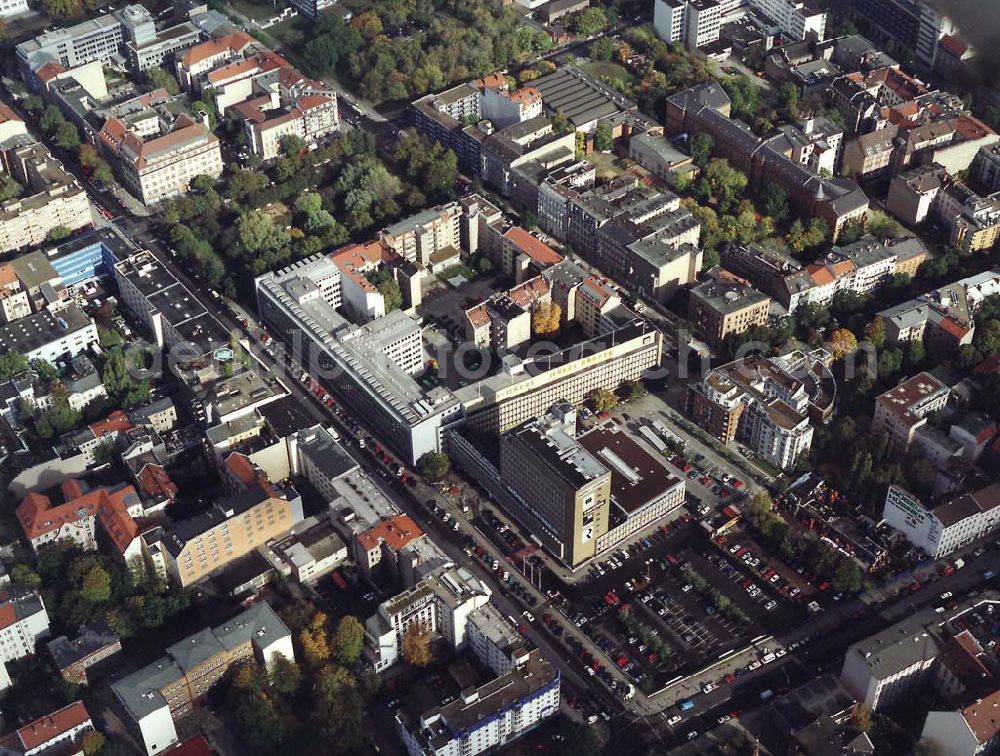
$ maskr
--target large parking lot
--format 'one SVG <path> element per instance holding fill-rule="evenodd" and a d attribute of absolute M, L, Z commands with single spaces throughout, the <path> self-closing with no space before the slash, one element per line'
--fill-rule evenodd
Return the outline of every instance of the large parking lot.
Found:
<path fill-rule="evenodd" d="M 693 519 L 686 515 L 627 547 L 606 556 L 590 567 L 588 579 L 566 587 L 568 601 L 563 605 L 568 618 L 597 644 L 606 658 L 596 660 L 595 671 L 613 663 L 644 690 L 656 690 L 679 675 L 687 674 L 762 635 L 778 632 L 802 618 L 804 611 L 796 599 L 784 593 L 765 561 L 746 550 L 738 557 L 710 542 Z"/>

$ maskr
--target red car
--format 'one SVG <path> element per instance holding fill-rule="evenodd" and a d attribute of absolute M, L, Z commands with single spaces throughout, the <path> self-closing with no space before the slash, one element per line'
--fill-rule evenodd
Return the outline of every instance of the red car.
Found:
<path fill-rule="evenodd" d="M 725 675 L 723 679 L 727 684 L 731 684 L 735 682 L 737 678 L 734 674 L 730 673 L 730 674 Z"/>

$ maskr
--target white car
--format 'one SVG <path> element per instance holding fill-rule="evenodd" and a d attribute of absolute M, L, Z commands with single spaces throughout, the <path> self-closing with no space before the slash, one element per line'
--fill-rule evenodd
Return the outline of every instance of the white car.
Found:
<path fill-rule="evenodd" d="M 674 725 L 682 720 L 682 715 L 674 715 L 667 720 L 667 725 Z"/>
<path fill-rule="evenodd" d="M 717 686 L 713 683 L 707 683 L 702 686 L 702 693 L 707 694 L 714 690 Z"/>
<path fill-rule="evenodd" d="M 685 584 L 682 588 L 682 592 L 686 593 L 691 591 L 694 587 L 690 584 Z"/>
<path fill-rule="evenodd" d="M 689 741 L 693 740 L 698 737 L 699 733 L 696 731 L 690 731 L 687 736 L 687 740 Z"/>
<path fill-rule="evenodd" d="M 751 670 L 755 670 L 761 667 L 761 663 L 759 660 L 755 660 L 748 665 L 748 669 Z"/>
<path fill-rule="evenodd" d="M 529 622 L 534 622 L 534 617 L 529 611 L 525 610 L 523 613 L 523 617 Z"/>
<path fill-rule="evenodd" d="M 729 552 L 731 554 L 735 554 L 740 550 L 741 546 L 738 544 L 734 544 L 734 545 L 730 547 Z"/>
<path fill-rule="evenodd" d="M 717 720 L 718 724 L 722 724 L 730 720 L 731 716 L 727 714 L 725 714 L 717 718 Z"/>

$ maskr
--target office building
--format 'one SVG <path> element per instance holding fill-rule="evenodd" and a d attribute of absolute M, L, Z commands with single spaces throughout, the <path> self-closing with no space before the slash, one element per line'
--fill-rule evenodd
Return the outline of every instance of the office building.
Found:
<path fill-rule="evenodd" d="M 164 657 L 112 684 L 111 689 L 126 725 L 143 746 L 148 756 L 162 752 L 178 740 L 175 721 L 192 711 L 233 666 L 253 660 L 265 668 L 271 667 L 279 657 L 295 662 L 291 633 L 267 603 L 260 602 L 223 624 L 211 629 L 207 628 L 169 647 Z"/>
<path fill-rule="evenodd" d="M 919 498 L 901 487 L 894 485 L 889 487 L 883 510 L 883 521 L 899 532 L 910 542 L 934 559 L 942 558 L 994 531 L 1000 524 L 1000 484 L 994 484 L 985 488 L 955 496 L 933 506 L 925 506 Z"/>
<path fill-rule="evenodd" d="M 136 71 L 146 71 L 159 66 L 173 59 L 177 53 L 190 47 L 200 41 L 202 37 L 201 29 L 189 20 L 158 32 L 152 13 L 141 5 L 133 4 L 116 11 L 115 16 L 121 21 L 123 34 L 122 47 L 131 68 Z"/>
<path fill-rule="evenodd" d="M 15 49 L 22 76 L 31 89 L 37 89 L 39 80 L 37 74 L 44 66 L 57 67 L 62 70 L 73 69 L 93 61 L 108 62 L 118 54 L 123 40 L 123 32 L 120 20 L 113 14 L 105 14 L 70 27 L 59 28 L 44 33 L 33 39 L 18 44 Z"/>
<path fill-rule="evenodd" d="M 286 341 L 306 364 L 335 378 L 329 385 L 345 403 L 364 416 L 395 451 L 413 465 L 423 453 L 439 449 L 441 425 L 461 414 L 461 406 L 450 391 L 440 386 L 427 392 L 413 377 L 423 366 L 421 332 L 417 322 L 399 310 L 361 325 L 350 324 L 336 309 L 340 303 L 339 271 L 325 256 L 317 256 L 256 279 L 258 310 L 272 334 Z"/>
<path fill-rule="evenodd" d="M 887 433 L 893 448 L 904 453 L 909 449 L 917 430 L 926 424 L 928 415 L 942 409 L 946 406 L 950 392 L 949 387 L 930 374 L 922 372 L 877 397 L 872 425 L 873 433 Z"/>
<path fill-rule="evenodd" d="M 692 50 L 718 40 L 721 26 L 722 12 L 722 4 L 713 0 L 655 0 L 654 11 L 654 28 L 658 36 L 667 43 L 680 43 Z"/>
<path fill-rule="evenodd" d="M 186 344 L 200 355 L 208 354 L 230 343 L 229 333 L 215 317 L 209 313 L 196 297 L 163 266 L 151 252 L 144 251 L 122 260 L 113 266 L 122 304 L 145 325 L 154 343 L 160 348 L 171 348 Z"/>
<path fill-rule="evenodd" d="M 558 712 L 560 696 L 560 672 L 535 649 L 527 654 L 526 658 L 508 672 L 478 687 L 464 690 L 457 700 L 418 714 L 411 713 L 407 706 L 396 713 L 398 732 L 409 756 L 436 756 L 440 754 L 462 754 L 477 756 L 510 743 Z"/>
<path fill-rule="evenodd" d="M 890 53 L 897 51 L 901 54 L 914 54 L 919 62 L 929 67 L 934 65 L 939 48 L 938 42 L 944 35 L 957 33 L 956 28 L 949 18 L 926 0 L 852 0 L 854 7 L 890 45 Z"/>
<path fill-rule="evenodd" d="M 292 533 L 269 545 L 269 549 L 277 555 L 287 566 L 289 572 L 301 583 L 314 584 L 342 564 L 348 557 L 348 547 L 335 531 L 329 519 L 319 520 L 315 517 L 310 517 L 295 526 Z"/>
<path fill-rule="evenodd" d="M 809 421 L 811 411 L 822 411 L 823 398 L 829 393 L 827 382 L 798 378 L 781 361 L 755 355 L 711 370 L 699 383 L 689 385 L 686 403 L 686 414 L 700 427 L 725 444 L 739 441 L 768 462 L 782 469 L 791 469 L 799 457 L 809 451 L 814 431 Z M 810 374 L 823 374 L 822 368 L 808 366 L 815 359 L 807 358 L 805 366 Z"/>
<path fill-rule="evenodd" d="M 205 123 L 183 114 L 176 119 L 170 129 L 149 138 L 130 128 L 120 119 L 108 118 L 98 136 L 101 147 L 124 185 L 137 199 L 148 205 L 186 193 L 193 178 L 201 175 L 217 178 L 223 173 L 223 165 L 219 141 Z"/>
<path fill-rule="evenodd" d="M 81 625 L 77 636 L 72 641 L 66 636 L 60 636 L 48 642 L 47 650 L 53 664 L 63 679 L 72 684 L 83 685 L 94 682 L 118 663 L 121 650 L 120 639 L 103 619 L 87 625 Z"/>
<path fill-rule="evenodd" d="M 564 422 L 553 417 L 529 422 L 502 437 L 500 447 L 500 472 L 520 506 L 514 514 L 555 555 L 573 567 L 596 555 L 599 538 L 607 532 L 611 491 L 611 472 L 574 438 L 575 413 L 571 410 Z"/>
<path fill-rule="evenodd" d="M 699 335 L 716 351 L 723 349 L 727 337 L 740 335 L 755 327 L 767 325 L 770 298 L 742 280 L 717 271 L 718 275 L 690 290 L 689 299 L 688 319 L 697 326 Z"/>
<path fill-rule="evenodd" d="M 778 25 L 786 40 L 808 40 L 821 41 L 825 39 L 826 27 L 826 13 L 811 2 L 800 0 L 750 0 L 751 7 L 762 14 L 769 20 Z"/>
<path fill-rule="evenodd" d="M 55 364 L 64 358 L 77 356 L 99 341 L 95 322 L 74 302 L 57 311 L 43 310 L 0 326 L 0 352 L 13 351 L 21 353 L 30 360 L 40 359 Z"/>

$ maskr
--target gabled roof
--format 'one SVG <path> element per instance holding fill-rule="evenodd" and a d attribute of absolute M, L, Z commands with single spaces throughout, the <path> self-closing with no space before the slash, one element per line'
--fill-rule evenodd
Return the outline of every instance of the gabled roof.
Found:
<path fill-rule="evenodd" d="M 241 30 L 227 35 L 206 41 L 188 48 L 180 57 L 181 64 L 188 68 L 202 61 L 229 51 L 238 53 L 253 42 L 253 38 Z"/>
<path fill-rule="evenodd" d="M 138 528 L 127 510 L 140 501 L 133 485 L 122 485 L 114 489 L 103 487 L 92 489 L 53 507 L 49 498 L 37 492 L 29 492 L 17 508 L 16 516 L 27 538 L 33 540 L 47 533 L 57 531 L 65 525 L 78 522 L 88 517 L 97 518 L 118 552 L 123 553 L 138 534 Z"/>
<path fill-rule="evenodd" d="M 17 731 L 18 737 L 25 751 L 36 749 L 89 722 L 92 718 L 83 703 L 78 701 L 26 725 Z"/>

